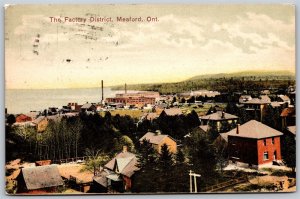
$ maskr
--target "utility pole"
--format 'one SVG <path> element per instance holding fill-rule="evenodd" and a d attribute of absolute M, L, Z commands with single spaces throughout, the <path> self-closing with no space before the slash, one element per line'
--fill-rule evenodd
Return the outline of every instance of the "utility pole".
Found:
<path fill-rule="evenodd" d="M 200 174 L 193 173 L 190 169 L 189 173 L 190 179 L 190 193 L 193 193 L 192 182 L 192 175 L 194 178 L 194 183 L 195 191 L 193 192 L 197 193 L 197 182 L 196 178 L 198 177 L 202 177 L 201 176 Z"/>

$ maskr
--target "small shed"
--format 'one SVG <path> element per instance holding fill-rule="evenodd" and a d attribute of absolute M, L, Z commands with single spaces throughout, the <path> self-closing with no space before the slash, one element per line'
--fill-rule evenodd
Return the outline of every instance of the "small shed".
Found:
<path fill-rule="evenodd" d="M 30 167 L 26 168 L 22 168 L 20 173 L 17 178 L 18 185 L 17 186 L 17 193 L 24 194 L 35 194 L 54 193 L 58 193 L 59 189 L 58 188 L 64 185 L 64 183 L 61 177 L 58 169 L 56 165 L 45 165 L 47 166 Z"/>

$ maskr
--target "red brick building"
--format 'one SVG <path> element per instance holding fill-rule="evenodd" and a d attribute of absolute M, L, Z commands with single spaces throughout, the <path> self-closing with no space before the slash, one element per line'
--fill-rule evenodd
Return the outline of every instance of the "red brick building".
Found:
<path fill-rule="evenodd" d="M 115 97 L 113 98 L 106 98 L 106 101 L 109 103 L 121 103 L 127 105 L 142 105 L 151 104 L 155 104 L 155 98 L 149 97 Z"/>
<path fill-rule="evenodd" d="M 249 166 L 260 166 L 273 163 L 273 161 L 280 162 L 281 160 L 281 154 L 280 137 L 282 133 L 274 129 L 255 120 L 250 121 L 230 131 L 222 134 L 223 138 L 227 136 L 229 157 L 233 162 L 243 163 Z"/>

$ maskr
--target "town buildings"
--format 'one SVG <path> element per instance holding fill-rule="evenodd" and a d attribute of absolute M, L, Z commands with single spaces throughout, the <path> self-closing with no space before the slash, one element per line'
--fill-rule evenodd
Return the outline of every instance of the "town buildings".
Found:
<path fill-rule="evenodd" d="M 177 144 L 175 140 L 171 137 L 168 135 L 162 134 L 158 131 L 154 133 L 152 132 L 150 132 L 146 133 L 143 137 L 139 139 L 140 143 L 142 143 L 144 139 L 150 142 L 155 150 L 159 153 L 161 153 L 161 147 L 165 144 L 167 145 L 170 152 L 174 154 L 178 153 L 177 152 Z"/>
<path fill-rule="evenodd" d="M 220 133 L 224 140 L 228 142 L 228 151 L 230 160 L 239 164 L 247 166 L 253 166 L 260 167 L 266 165 L 272 165 L 273 161 L 278 162 L 282 161 L 281 154 L 280 136 L 284 134 L 270 127 L 255 120 L 252 120 L 242 125 L 238 125 L 237 127 L 226 133 Z"/>
<path fill-rule="evenodd" d="M 114 190 L 120 192 L 127 192 L 131 190 L 132 184 L 132 178 L 136 171 L 140 170 L 137 166 L 138 162 L 137 156 L 136 155 L 132 153 L 127 151 L 127 147 L 125 145 L 122 152 L 116 155 L 116 157 L 109 161 L 104 167 L 102 171 L 98 175 L 93 178 L 94 182 L 98 184 L 99 188 L 97 189 L 105 191 L 110 190 Z"/>
<path fill-rule="evenodd" d="M 204 116 L 200 116 L 201 125 L 216 126 L 218 131 L 220 131 L 222 127 L 223 124 L 224 126 L 223 122 L 225 122 L 230 125 L 234 125 L 237 123 L 238 119 L 238 117 L 234 115 L 227 113 L 226 113 L 223 111 L 217 111 L 217 112 Z"/>
<path fill-rule="evenodd" d="M 22 168 L 20 173 L 17 178 L 17 193 L 26 194 L 38 194 L 53 193 L 57 193 L 59 192 L 59 188 L 63 186 L 65 184 L 64 183 L 61 177 L 58 169 L 56 165 L 45 165 L 47 166 L 30 167 L 26 168 Z"/>

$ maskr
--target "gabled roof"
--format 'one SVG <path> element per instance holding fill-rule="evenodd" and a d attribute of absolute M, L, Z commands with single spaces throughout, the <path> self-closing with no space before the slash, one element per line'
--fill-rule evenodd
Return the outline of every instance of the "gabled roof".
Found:
<path fill-rule="evenodd" d="M 83 104 L 81 107 L 81 109 L 88 109 L 92 107 L 93 105 L 94 107 L 94 105 L 90 103 L 85 103 L 87 104 Z"/>
<path fill-rule="evenodd" d="M 159 144 L 167 137 L 169 137 L 175 141 L 173 138 L 168 135 L 162 134 L 158 134 L 150 132 L 149 132 L 147 133 L 146 133 L 143 137 L 139 139 L 140 142 L 144 140 L 145 139 L 149 141 L 150 143 L 155 144 Z"/>
<path fill-rule="evenodd" d="M 264 124 L 255 120 L 251 120 L 251 121 L 239 126 L 239 132 L 237 135 L 237 128 L 235 128 L 230 131 L 226 133 L 222 133 L 220 134 L 224 139 L 228 141 L 228 136 L 232 136 L 239 137 L 257 139 L 261 139 L 270 137 L 274 137 L 283 135 L 283 133 Z"/>
<path fill-rule="evenodd" d="M 54 187 L 58 186 L 63 185 L 63 181 L 61 177 L 58 169 L 56 165 L 46 165 L 48 166 L 43 166 L 33 167 L 23 168 L 21 172 L 23 176 L 26 186 L 27 190 L 32 190 L 50 187 Z"/>
<path fill-rule="evenodd" d="M 137 158 L 135 154 L 128 152 L 121 152 L 114 158 L 108 162 L 105 166 L 105 168 L 107 168 L 111 170 L 112 172 L 117 167 L 119 171 L 119 173 L 128 177 L 131 177 L 135 172 L 136 171 L 140 169 L 136 166 L 138 162 L 137 163 Z"/>
<path fill-rule="evenodd" d="M 177 108 L 172 108 L 168 109 L 164 109 L 163 112 L 165 112 L 167 116 L 168 116 L 182 115 L 182 113 L 181 109 Z"/>
<path fill-rule="evenodd" d="M 270 103 L 272 104 L 271 105 L 274 109 L 276 107 L 280 107 L 281 105 L 279 102 L 275 101 Z"/>
<path fill-rule="evenodd" d="M 295 135 L 296 135 L 296 126 L 288 126 L 287 128 L 289 132 L 290 132 Z"/>
<path fill-rule="evenodd" d="M 149 120 L 153 120 L 157 118 L 158 116 L 158 114 L 156 113 L 144 113 L 143 116 L 144 119 Z"/>
<path fill-rule="evenodd" d="M 43 120 L 47 118 L 44 116 L 40 116 L 31 122 L 35 123 L 33 124 L 38 124 L 39 123 Z"/>
<path fill-rule="evenodd" d="M 295 113 L 295 108 L 293 107 L 287 107 L 289 108 L 285 108 L 282 112 L 280 116 L 283 117 L 295 117 L 296 111 Z"/>
<path fill-rule="evenodd" d="M 215 112 L 217 113 L 213 113 L 205 116 L 201 116 L 200 119 L 207 120 L 215 120 L 217 121 L 222 120 L 237 119 L 238 119 L 238 117 L 234 115 L 220 111 Z"/>
<path fill-rule="evenodd" d="M 281 100 L 285 102 L 290 101 L 290 98 L 288 96 L 284 95 L 278 95 L 278 96 Z"/>
<path fill-rule="evenodd" d="M 102 170 L 99 175 L 93 177 L 94 182 L 95 181 L 104 187 L 107 187 L 108 186 L 107 181 L 107 176 L 110 174 L 104 170 Z"/>
<path fill-rule="evenodd" d="M 200 125 L 199 128 L 203 130 L 205 132 L 207 132 L 209 127 L 208 125 Z"/>
<path fill-rule="evenodd" d="M 271 100 L 269 96 L 267 95 L 262 95 L 258 98 L 265 102 L 271 102 Z"/>
<path fill-rule="evenodd" d="M 242 103 L 246 104 L 266 104 L 270 103 L 270 101 L 266 99 L 252 98 L 252 99 Z"/>

